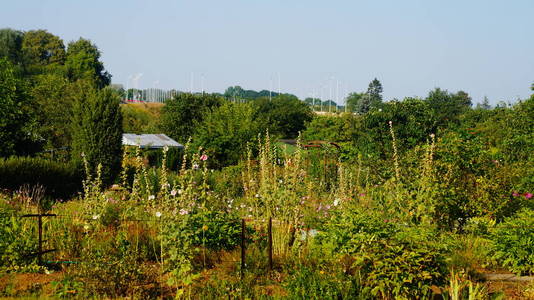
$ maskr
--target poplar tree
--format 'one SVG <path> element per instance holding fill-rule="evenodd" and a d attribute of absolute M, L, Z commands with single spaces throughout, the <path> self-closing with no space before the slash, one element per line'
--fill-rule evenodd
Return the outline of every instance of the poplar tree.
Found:
<path fill-rule="evenodd" d="M 102 164 L 102 179 L 105 184 L 111 184 L 120 171 L 122 155 L 122 114 L 120 108 L 120 99 L 116 93 L 108 88 L 98 91 L 89 87 L 80 95 L 73 108 L 72 131 L 72 158 L 75 162 L 82 163 L 83 157 L 87 160 L 89 167 L 89 171 L 93 176 L 96 174 L 98 165 Z"/>

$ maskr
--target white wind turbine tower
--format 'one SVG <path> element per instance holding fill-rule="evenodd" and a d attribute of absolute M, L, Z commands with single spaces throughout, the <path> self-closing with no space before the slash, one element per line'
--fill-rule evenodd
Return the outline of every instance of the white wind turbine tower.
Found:
<path fill-rule="evenodd" d="M 280 97 L 281 93 L 281 83 L 280 76 L 280 72 L 278 72 L 278 94 Z"/>
<path fill-rule="evenodd" d="M 143 75 L 142 73 L 139 73 L 135 74 L 132 80 L 133 89 L 134 88 L 135 88 L 137 92 L 138 88 L 138 83 L 140 79 Z M 138 91 L 135 95 L 134 93 L 134 100 L 139 100 L 139 96 Z"/>
<path fill-rule="evenodd" d="M 269 101 L 272 101 L 272 95 L 273 83 L 273 79 L 271 74 L 270 79 L 269 94 Z"/>
<path fill-rule="evenodd" d="M 193 72 L 191 72 L 190 75 L 190 92 L 192 95 L 193 91 L 193 83 L 194 85 L 193 78 Z"/>
<path fill-rule="evenodd" d="M 203 96 L 204 93 L 204 74 L 201 74 L 201 81 L 200 86 L 201 84 L 201 90 Z"/>
<path fill-rule="evenodd" d="M 127 102 L 129 100 L 128 98 L 129 94 L 128 89 L 129 91 L 129 84 L 133 77 L 133 75 L 129 75 L 128 78 L 126 85 L 125 101 Z"/>

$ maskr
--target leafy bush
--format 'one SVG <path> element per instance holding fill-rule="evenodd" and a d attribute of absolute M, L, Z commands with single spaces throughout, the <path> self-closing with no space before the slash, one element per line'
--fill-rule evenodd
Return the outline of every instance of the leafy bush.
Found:
<path fill-rule="evenodd" d="M 100 235 L 99 237 L 89 236 L 92 242 L 85 245 L 79 263 L 73 271 L 74 277 L 84 283 L 83 289 L 87 292 L 91 294 L 107 295 L 113 297 L 142 294 L 146 297 L 149 294 L 154 292 L 152 289 L 143 287 L 148 282 L 154 282 L 155 278 L 151 278 L 143 269 L 143 265 L 138 262 L 138 258 L 135 247 L 126 237 L 125 232 L 119 232 L 116 236 L 108 235 Z"/>
<path fill-rule="evenodd" d="M 314 115 L 310 107 L 295 96 L 281 95 L 271 99 L 267 98 L 261 98 L 252 102 L 254 106 L 255 110 L 253 119 L 259 121 L 263 128 L 266 126 L 271 133 L 280 135 L 284 138 L 293 138 L 297 137 L 299 132 L 305 130 L 305 124 L 313 119 Z"/>
<path fill-rule="evenodd" d="M 504 266 L 508 268 L 512 272 L 524 274 L 534 274 L 534 210 L 527 209 L 520 212 L 514 217 L 507 218 L 505 222 L 498 224 L 491 233 L 491 239 L 493 243 L 490 253 Z"/>
<path fill-rule="evenodd" d="M 0 207 L 0 269 L 11 271 L 22 271 L 24 268 L 36 263 L 36 256 L 28 255 L 37 251 L 37 231 L 35 227 L 28 223 L 26 218 L 26 220 L 17 215 L 16 212 L 6 207 Z M 4 206 L 4 203 L 0 203 L 0 205 Z"/>
<path fill-rule="evenodd" d="M 5 159 L 0 159 L 0 188 L 15 190 L 26 184 L 32 186 L 39 184 L 45 187 L 45 193 L 50 196 L 56 198 L 67 199 L 73 196 L 81 189 L 83 176 L 82 171 L 74 165 L 51 161 L 39 158 L 21 157 L 12 157 Z"/>
<path fill-rule="evenodd" d="M 224 103 L 224 99 L 221 97 L 214 94 L 206 94 L 198 95 L 187 93 L 182 93 L 177 95 L 172 99 L 166 101 L 165 105 L 162 109 L 161 114 L 161 127 L 167 135 L 179 142 L 185 144 L 187 141 L 193 134 L 196 128 L 203 120 L 208 113 L 220 106 Z"/>
<path fill-rule="evenodd" d="M 431 286 L 443 284 L 445 280 L 446 269 L 445 258 L 445 250 L 432 242 L 435 232 L 421 227 L 413 229 L 400 224 L 396 224 L 375 214 L 350 209 L 340 213 L 335 214 L 331 221 L 326 224 L 323 232 L 319 234 L 318 239 L 334 256 L 338 255 L 342 259 L 351 261 L 346 271 L 361 276 L 364 289 L 376 297 L 425 297 L 431 295 Z"/>
<path fill-rule="evenodd" d="M 240 245 L 241 223 L 239 219 L 224 212 L 214 211 L 208 211 L 193 213 L 187 220 L 187 228 L 192 232 L 192 244 L 195 246 L 204 246 L 213 250 L 219 250 L 221 249 L 230 250 Z"/>
<path fill-rule="evenodd" d="M 29 115 L 27 109 L 28 104 L 26 98 L 23 81 L 15 75 L 15 68 L 9 61 L 4 58 L 0 58 L 0 157 L 12 155 L 16 153 L 17 147 L 20 142 L 28 138 L 27 130 Z"/>
<path fill-rule="evenodd" d="M 218 168 L 236 164 L 242 158 L 246 157 L 247 144 L 256 140 L 262 129 L 253 114 L 253 109 L 250 104 L 234 103 L 228 102 L 208 113 L 204 118 L 203 122 L 196 127 L 193 140 L 192 151 L 197 151 L 200 146 L 204 149 L 209 158 L 208 163 L 210 166 Z"/>

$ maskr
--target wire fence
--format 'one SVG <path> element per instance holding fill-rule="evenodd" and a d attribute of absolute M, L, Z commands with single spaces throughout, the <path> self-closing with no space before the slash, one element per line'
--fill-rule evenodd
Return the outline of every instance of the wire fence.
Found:
<path fill-rule="evenodd" d="M 277 240 L 277 244 L 284 243 L 291 245 L 295 240 L 299 234 L 305 239 L 320 232 L 309 228 L 305 230 L 299 229 L 299 232 L 287 222 L 270 218 L 259 219 L 249 218 L 243 218 L 239 220 L 233 220 L 234 224 L 239 221 L 241 229 L 239 236 L 239 244 L 234 248 L 240 248 L 239 255 L 239 260 L 232 260 L 218 259 L 219 262 L 239 263 L 241 274 L 246 268 L 246 250 L 250 240 L 247 231 L 247 226 L 252 226 L 256 229 L 265 229 L 264 236 L 266 240 L 266 259 L 268 271 L 273 269 L 273 255 L 275 251 L 273 236 L 273 230 L 285 230 L 289 232 L 289 238 L 283 241 Z M 59 218 L 90 222 L 100 222 L 99 218 L 91 217 L 78 216 L 66 214 L 42 213 L 31 213 L 19 215 L 16 217 L 36 220 L 37 230 L 37 249 L 33 252 L 25 254 L 25 257 L 37 257 L 38 265 L 55 264 L 77 264 L 82 262 L 78 258 L 70 257 L 56 258 L 53 260 L 44 260 L 43 256 L 47 254 L 61 250 L 62 249 L 52 248 L 46 249 L 44 236 L 51 233 L 45 232 L 44 219 L 53 218 Z M 160 216 L 153 218 L 128 218 L 116 219 L 117 222 L 154 223 L 159 223 L 166 222 Z M 202 225 L 220 226 L 223 223 L 233 222 L 228 220 L 201 220 Z M 498 225 L 504 228 L 530 228 L 534 229 L 534 226 L 506 226 Z M 346 226 L 347 224 L 342 223 L 328 222 L 329 225 Z M 394 223 L 400 226 L 413 227 L 410 224 Z M 5 214 L 1 214 L 0 217 L 13 217 L 13 215 Z M 284 252 L 277 247 L 278 253 Z M 206 248 L 204 248 L 204 261 Z M 391 224 L 391 219 L 386 221 Z"/>

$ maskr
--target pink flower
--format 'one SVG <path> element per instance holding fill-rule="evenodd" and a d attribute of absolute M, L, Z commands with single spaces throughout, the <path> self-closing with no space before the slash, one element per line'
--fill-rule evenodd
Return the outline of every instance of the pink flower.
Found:
<path fill-rule="evenodd" d="M 188 211 L 184 209 L 180 209 L 179 214 L 182 215 L 187 215 L 189 212 Z"/>
<path fill-rule="evenodd" d="M 515 192 L 513 192 L 512 196 L 516 197 L 519 196 L 519 193 Z"/>
<path fill-rule="evenodd" d="M 533 194 L 531 193 L 527 193 L 524 195 L 526 199 L 528 199 L 532 198 Z"/>
<path fill-rule="evenodd" d="M 202 156 L 201 154 L 200 160 L 202 161 L 206 161 L 208 158 L 209 157 L 205 154 L 203 154 Z"/>
<path fill-rule="evenodd" d="M 363 197 L 367 194 L 363 193 L 360 193 L 359 196 L 361 197 Z"/>

